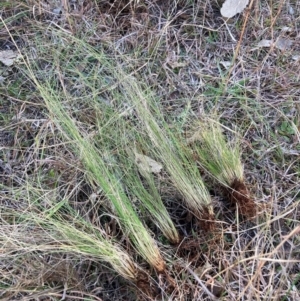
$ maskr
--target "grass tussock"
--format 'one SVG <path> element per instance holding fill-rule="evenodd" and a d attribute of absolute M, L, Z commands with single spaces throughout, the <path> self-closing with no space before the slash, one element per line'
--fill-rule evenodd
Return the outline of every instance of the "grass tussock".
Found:
<path fill-rule="evenodd" d="M 169 174 L 175 188 L 179 191 L 187 205 L 196 216 L 200 218 L 206 215 L 205 218 L 209 219 L 214 217 L 210 196 L 200 175 L 195 164 L 192 160 L 190 155 L 182 145 L 178 137 L 170 130 L 168 125 L 161 114 L 159 108 L 159 104 L 156 103 L 151 93 L 145 93 L 139 85 L 136 78 L 127 75 L 123 73 L 120 66 L 118 72 L 120 81 L 128 99 L 135 109 L 140 120 L 144 126 L 146 133 L 153 145 L 152 153 L 163 162 L 166 169 Z"/>
<path fill-rule="evenodd" d="M 2 247 L 1 257 L 3 261 L 12 260 L 17 261 L 17 259 L 21 261 L 28 255 L 32 255 L 35 261 L 40 262 L 39 256 L 50 256 L 58 254 L 73 256 L 73 262 L 83 257 L 88 258 L 95 262 L 99 261 L 109 265 L 115 272 L 131 282 L 138 283 L 147 279 L 147 274 L 135 263 L 133 258 L 115 241 L 114 241 L 107 236 L 104 229 L 95 228 L 92 224 L 81 217 L 69 206 L 68 198 L 62 199 L 59 203 L 51 199 L 54 193 L 40 194 L 44 191 L 38 187 L 34 187 L 29 182 L 23 187 L 25 192 L 29 187 L 28 198 L 28 203 L 31 209 L 24 212 L 17 210 L 5 210 L 4 206 L 1 209 L 1 241 Z M 60 280 L 59 274 L 55 276 L 55 271 L 49 271 L 50 268 L 45 269 L 41 268 L 39 276 L 40 279 L 51 279 L 57 276 Z M 4 292 L 6 296 L 15 290 L 22 291 L 22 287 L 13 286 Z M 46 210 L 41 211 L 42 206 L 42 202 L 52 203 L 56 205 Z M 19 277 L 13 273 L 7 273 L 5 278 L 10 282 L 14 282 L 13 277 Z M 22 198 L 14 200 L 21 202 Z M 3 269 L 3 277 L 5 274 L 5 269 Z M 28 285 L 32 281 L 28 279 Z M 27 265 L 30 266 L 30 260 Z"/>
<path fill-rule="evenodd" d="M 164 261 L 154 241 L 140 220 L 126 195 L 121 184 L 114 173 L 109 170 L 105 162 L 95 147 L 84 138 L 74 122 L 66 112 L 62 106 L 62 97 L 68 98 L 68 93 L 63 94 L 58 97 L 51 87 L 50 81 L 41 85 L 36 78 L 33 78 L 49 110 L 56 120 L 66 136 L 74 143 L 74 149 L 81 158 L 88 174 L 86 175 L 93 181 L 99 183 L 105 194 L 112 204 L 114 211 L 117 215 L 125 233 L 128 233 L 139 253 L 152 265 L 160 272 L 164 271 L 165 267 Z"/>
<path fill-rule="evenodd" d="M 74 226 L 68 221 L 60 221 L 42 218 L 36 221 L 36 216 L 24 221 L 14 226 L 8 225 L 2 228 L 2 241 L 5 246 L 2 254 L 6 259 L 10 257 L 10 254 L 15 254 L 11 257 L 21 256 L 26 253 L 31 253 L 42 252 L 42 254 L 49 254 L 57 252 L 65 254 L 74 254 L 78 256 L 84 256 L 93 258 L 93 260 L 100 260 L 109 263 L 116 272 L 128 280 L 136 282 L 138 273 L 137 266 L 129 255 L 116 244 L 114 244 L 100 234 L 97 235 L 95 229 L 92 234 L 85 230 L 84 224 L 74 221 Z"/>
<path fill-rule="evenodd" d="M 214 119 L 208 119 L 207 117 L 206 121 L 199 123 L 192 137 L 188 139 L 188 144 L 192 144 L 195 142 L 199 142 L 197 149 L 197 153 L 200 159 L 201 165 L 217 178 L 220 183 L 225 186 L 230 186 L 236 178 L 237 179 L 242 182 L 244 179 L 244 172 L 241 160 L 241 155 L 240 146 L 236 143 L 231 146 L 227 143 L 220 124 Z"/>
<path fill-rule="evenodd" d="M 221 126 L 217 120 L 207 118 L 206 121 L 200 123 L 195 132 L 188 142 L 189 144 L 193 144 L 201 165 L 205 169 L 216 179 L 222 184 L 225 192 L 225 196 L 232 202 L 237 204 L 240 212 L 247 217 L 254 217 L 256 213 L 256 206 L 254 201 L 249 192 L 244 179 L 244 169 L 241 160 L 241 153 L 239 144 L 236 141 L 233 146 L 226 142 Z"/>

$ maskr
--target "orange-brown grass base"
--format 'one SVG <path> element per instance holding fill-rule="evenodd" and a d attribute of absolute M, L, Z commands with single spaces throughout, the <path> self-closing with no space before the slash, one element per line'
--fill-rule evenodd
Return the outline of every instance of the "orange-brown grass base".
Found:
<path fill-rule="evenodd" d="M 239 213 L 243 216 L 247 218 L 252 218 L 256 216 L 257 212 L 257 207 L 255 203 L 253 198 L 251 197 L 247 187 L 245 183 L 239 179 L 235 179 L 230 186 L 230 188 L 225 188 L 225 192 L 226 196 L 230 201 L 238 206 Z"/>
<path fill-rule="evenodd" d="M 139 290 L 141 295 L 143 295 L 143 299 L 152 300 L 156 299 L 161 292 L 162 291 L 166 292 L 170 294 L 176 289 L 176 281 L 170 276 L 168 271 L 165 268 L 165 272 L 159 273 L 159 282 L 155 282 L 151 279 L 149 275 L 143 271 L 139 271 L 138 275 L 137 276 L 136 286 L 137 286 Z"/>
<path fill-rule="evenodd" d="M 159 293 L 159 290 L 157 286 L 152 284 L 150 280 L 149 275 L 143 271 L 139 271 L 137 275 L 136 285 L 140 291 L 140 294 L 144 296 L 143 297 L 149 300 L 154 300 Z"/>
<path fill-rule="evenodd" d="M 215 229 L 215 217 L 206 206 L 202 211 L 200 217 L 199 215 L 195 215 L 199 228 L 207 233 L 213 232 Z"/>
<path fill-rule="evenodd" d="M 201 218 L 199 218 L 199 223 L 200 229 L 206 232 L 207 233 L 213 232 L 216 228 L 216 224 L 215 217 L 212 213 L 209 212 L 208 208 L 204 208 L 203 212 L 201 216 Z"/>

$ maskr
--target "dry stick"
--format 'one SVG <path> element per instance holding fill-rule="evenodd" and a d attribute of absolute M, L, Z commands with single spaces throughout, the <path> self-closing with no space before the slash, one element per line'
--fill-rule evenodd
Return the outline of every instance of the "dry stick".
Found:
<path fill-rule="evenodd" d="M 188 272 L 193 275 L 193 276 L 197 281 L 209 297 L 213 300 L 217 300 L 216 296 L 210 292 L 208 288 L 203 284 L 201 280 L 198 276 L 190 267 L 187 266 L 185 267 Z"/>
<path fill-rule="evenodd" d="M 274 36 L 273 33 L 273 28 L 276 21 L 279 16 L 280 12 L 281 13 L 283 5 L 285 2 L 285 0 L 282 0 L 280 3 L 280 5 L 277 13 L 272 22 L 270 27 L 272 31 L 272 37 Z"/>
<path fill-rule="evenodd" d="M 300 225 L 299 225 L 288 234 L 289 235 L 283 236 L 284 238 L 278 246 L 271 252 L 265 255 L 271 256 L 276 252 L 277 252 L 280 247 L 289 239 L 293 236 L 299 233 L 300 233 Z M 251 279 L 239 296 L 238 300 L 240 300 L 245 293 L 248 288 L 254 279 L 261 270 L 267 261 L 268 260 L 265 260 L 261 262 L 256 270 L 256 272 L 251 278 Z M 300 260 L 296 261 L 299 262 Z"/>

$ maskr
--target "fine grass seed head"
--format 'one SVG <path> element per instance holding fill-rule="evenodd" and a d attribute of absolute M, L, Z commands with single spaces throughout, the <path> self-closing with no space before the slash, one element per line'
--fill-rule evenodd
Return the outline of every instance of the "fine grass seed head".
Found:
<path fill-rule="evenodd" d="M 143 129 L 151 141 L 152 145 L 151 149 L 151 153 L 163 163 L 172 181 L 175 188 L 179 191 L 187 205 L 197 217 L 204 218 L 203 213 L 209 219 L 213 218 L 213 210 L 211 204 L 211 199 L 209 193 L 202 180 L 197 167 L 190 157 L 190 154 L 182 147 L 182 143 L 170 129 L 168 124 L 165 122 L 157 103 L 151 93 L 146 93 L 138 83 L 137 79 L 131 76 L 126 75 L 123 70 L 119 67 L 117 76 L 122 86 L 124 92 L 124 96 L 134 107 L 138 117 L 143 125 Z"/>
<path fill-rule="evenodd" d="M 241 161 L 240 147 L 237 143 L 231 147 L 226 141 L 219 123 L 211 119 L 207 119 L 206 122 L 201 122 L 195 134 L 189 139 L 189 143 L 194 144 L 194 147 L 199 158 L 200 164 L 216 178 L 220 182 L 225 186 L 231 186 L 234 181 L 238 180 L 243 182 L 243 165 Z M 195 144 L 192 142 L 196 142 L 198 140 L 200 141 Z"/>
<path fill-rule="evenodd" d="M 45 211 L 40 211 L 41 208 L 38 203 L 33 203 L 34 212 L 27 213 L 6 209 L 3 218 L 14 217 L 15 223 L 6 225 L 2 227 L 1 232 L 2 240 L 5 246 L 2 251 L 2 255 L 6 257 L 10 257 L 12 252 L 16 255 L 22 256 L 23 254 L 40 252 L 44 255 L 61 252 L 65 254 L 72 254 L 83 257 L 90 258 L 95 261 L 109 263 L 115 271 L 129 281 L 137 281 L 137 275 L 141 270 L 128 253 L 123 249 L 121 245 L 107 238 L 102 229 L 97 228 L 89 222 L 78 216 L 78 213 L 66 204 L 64 207 L 64 216 L 60 215 L 59 208 L 51 208 L 55 214 L 45 214 Z M 41 189 L 37 190 L 31 183 L 26 183 L 26 189 L 32 189 L 28 193 L 28 197 L 40 198 L 54 203 L 55 201 Z M 67 219 L 64 217 L 67 213 Z"/>
<path fill-rule="evenodd" d="M 194 135 L 189 139 L 188 143 L 193 144 L 199 159 L 201 165 L 224 186 L 225 195 L 230 201 L 238 205 L 240 213 L 247 217 L 251 217 L 255 216 L 256 210 L 256 206 L 254 201 L 250 195 L 247 187 L 244 182 L 243 167 L 241 160 L 240 146 L 236 143 L 234 146 L 230 146 L 225 140 L 225 137 L 222 132 L 220 124 L 212 119 L 207 119 L 206 122 L 201 122 L 198 129 Z M 193 143 L 199 141 L 198 143 Z"/>
<path fill-rule="evenodd" d="M 66 252 L 71 251 L 75 253 L 93 257 L 98 258 L 107 262 L 111 264 L 115 271 L 116 271 L 127 280 L 136 281 L 137 271 L 137 266 L 131 258 L 119 245 L 115 244 L 101 236 L 89 233 L 84 232 L 67 223 L 63 223 L 55 221 L 52 221 L 52 225 L 63 238 L 66 244 L 62 244 L 57 248 Z"/>
<path fill-rule="evenodd" d="M 50 115 L 61 130 L 62 134 L 71 145 L 75 155 L 79 157 L 83 164 L 88 181 L 98 184 L 103 190 L 108 199 L 111 203 L 115 213 L 119 218 L 122 229 L 128 236 L 136 249 L 145 260 L 149 262 L 159 273 L 165 271 L 165 262 L 155 241 L 151 236 L 148 230 L 140 219 L 132 205 L 131 201 L 127 196 L 123 186 L 114 170 L 108 166 L 103 157 L 103 149 L 99 150 L 93 143 L 87 139 L 87 133 L 77 125 L 76 121 L 72 117 L 72 113 L 67 110 L 64 104 L 71 101 L 70 97 L 67 91 L 63 93 L 55 93 L 55 88 L 59 89 L 60 84 L 64 87 L 63 83 L 58 83 L 58 87 L 51 86 L 51 74 L 49 71 L 49 78 L 43 82 L 39 81 L 32 71 L 32 67 L 28 66 L 31 79 L 36 85 L 37 89 L 44 100 Z"/>
<path fill-rule="evenodd" d="M 119 174 L 119 178 L 127 193 L 132 202 L 134 207 L 140 216 L 144 216 L 146 212 L 152 223 L 161 230 L 164 235 L 170 242 L 175 244 L 179 243 L 179 235 L 173 222 L 161 198 L 154 175 L 159 173 L 162 167 L 160 164 L 149 157 L 138 153 L 133 144 L 138 144 L 145 149 L 149 148 L 145 140 L 146 137 L 141 136 L 140 131 L 128 120 L 121 116 L 116 112 L 112 111 L 110 114 L 106 114 L 106 117 L 101 119 L 102 124 L 98 123 L 98 131 L 106 134 L 97 138 L 97 147 L 101 149 L 106 149 L 112 159 L 109 161 L 114 161 L 114 167 L 115 173 Z M 108 150 L 113 148 L 113 152 Z M 95 111 L 98 109 L 95 105 Z"/>
<path fill-rule="evenodd" d="M 129 169 L 124 179 L 127 185 L 131 192 L 139 201 L 141 207 L 147 210 L 156 226 L 161 230 L 164 235 L 171 243 L 175 244 L 179 243 L 179 235 L 173 222 L 162 200 L 152 174 L 149 172 L 139 170 L 133 166 L 130 171 Z M 144 185 L 139 176 L 139 172 L 143 177 Z M 128 154 L 128 159 L 130 158 L 130 154 Z M 144 162 L 145 166 L 148 162 Z M 126 165 L 130 167 L 130 163 Z M 146 185 L 148 189 L 145 188 Z"/>

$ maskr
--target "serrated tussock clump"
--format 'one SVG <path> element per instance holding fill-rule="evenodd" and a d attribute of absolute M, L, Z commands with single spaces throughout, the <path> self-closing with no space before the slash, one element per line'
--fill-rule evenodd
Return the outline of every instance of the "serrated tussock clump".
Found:
<path fill-rule="evenodd" d="M 124 97 L 126 97 L 128 102 L 132 104 L 135 109 L 140 120 L 143 125 L 144 131 L 151 141 L 153 146 L 150 151 L 158 158 L 162 161 L 169 175 L 174 186 L 181 194 L 187 206 L 197 218 L 201 219 L 205 218 L 211 220 L 215 219 L 211 202 L 211 198 L 197 168 L 190 155 L 182 145 L 180 140 L 169 128 L 162 115 L 160 110 L 151 93 L 146 93 L 138 83 L 137 79 L 132 76 L 127 75 L 119 67 L 117 77 L 124 91 Z"/>
<path fill-rule="evenodd" d="M 196 132 L 193 135 L 188 141 L 195 150 L 198 156 L 200 164 L 214 177 L 222 184 L 225 195 L 229 200 L 237 205 L 241 214 L 247 217 L 253 217 L 256 212 L 256 206 L 254 201 L 250 194 L 248 189 L 245 183 L 243 166 L 241 159 L 240 147 L 237 143 L 233 146 L 226 142 L 225 137 L 222 132 L 220 124 L 212 119 L 208 119 L 204 122 L 199 122 Z"/>

